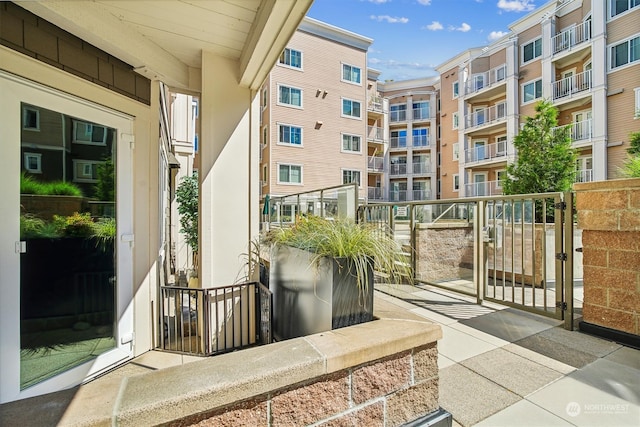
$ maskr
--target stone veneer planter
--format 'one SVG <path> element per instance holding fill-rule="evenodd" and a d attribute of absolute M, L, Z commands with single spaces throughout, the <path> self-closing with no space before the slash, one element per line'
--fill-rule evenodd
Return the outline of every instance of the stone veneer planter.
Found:
<path fill-rule="evenodd" d="M 584 297 L 582 329 L 589 329 L 593 332 L 597 331 L 621 341 L 629 340 L 640 346 L 640 179 L 623 179 L 579 184 L 574 185 L 577 198 L 578 224 L 583 231 Z"/>
<path fill-rule="evenodd" d="M 20 199 L 22 213 L 29 213 L 34 214 L 44 220 L 51 220 L 54 214 L 62 216 L 70 216 L 77 212 L 83 212 L 85 209 L 86 200 L 82 197 L 51 195 L 39 195 L 21 194 Z"/>

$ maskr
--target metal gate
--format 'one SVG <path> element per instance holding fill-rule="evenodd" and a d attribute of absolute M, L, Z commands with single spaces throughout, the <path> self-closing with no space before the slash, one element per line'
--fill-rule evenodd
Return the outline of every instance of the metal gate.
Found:
<path fill-rule="evenodd" d="M 568 192 L 506 196 L 374 204 L 360 206 L 358 217 L 360 221 L 378 224 L 381 229 L 391 230 L 398 244 L 398 249 L 405 253 L 412 264 L 415 282 L 428 284 L 476 297 L 479 304 L 484 300 L 496 302 L 550 317 L 563 320 L 567 329 L 573 328 L 573 195 Z"/>

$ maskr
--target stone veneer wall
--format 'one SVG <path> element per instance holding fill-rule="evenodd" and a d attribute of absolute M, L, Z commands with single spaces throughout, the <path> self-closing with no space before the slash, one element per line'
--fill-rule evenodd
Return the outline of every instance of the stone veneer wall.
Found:
<path fill-rule="evenodd" d="M 435 281 L 463 276 L 473 269 L 474 257 L 473 245 L 474 245 L 473 227 L 466 222 L 462 224 L 454 223 L 430 224 L 417 224 L 415 232 L 416 244 L 416 279 L 426 281 Z"/>
<path fill-rule="evenodd" d="M 90 44 L 11 2 L 0 2 L 0 44 L 99 85 L 138 101 L 150 105 L 150 80 L 134 72 L 132 66 L 127 64 Z"/>
<path fill-rule="evenodd" d="M 259 398 L 241 402 L 206 415 L 206 419 L 191 425 L 204 426 L 226 426 L 249 425 L 272 426 L 300 426 L 318 423 L 322 426 L 360 425 L 365 426 L 398 426 L 438 410 L 438 372 L 436 343 L 432 344 L 327 375 L 270 393 Z"/>
<path fill-rule="evenodd" d="M 592 324 L 640 336 L 640 179 L 625 179 L 588 183 L 574 184 L 577 198 L 578 224 L 583 230 L 584 296 L 583 321 Z"/>

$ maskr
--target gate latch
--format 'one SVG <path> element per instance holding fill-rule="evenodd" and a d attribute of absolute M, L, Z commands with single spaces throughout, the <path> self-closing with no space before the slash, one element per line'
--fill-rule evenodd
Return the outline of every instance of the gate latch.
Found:
<path fill-rule="evenodd" d="M 555 257 L 558 260 L 563 261 L 567 261 L 567 254 L 565 253 L 557 253 Z"/>

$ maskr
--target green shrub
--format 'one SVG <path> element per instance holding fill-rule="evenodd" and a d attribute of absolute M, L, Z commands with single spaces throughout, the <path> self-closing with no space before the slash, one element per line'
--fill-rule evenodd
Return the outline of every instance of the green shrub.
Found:
<path fill-rule="evenodd" d="M 623 175 L 630 178 L 640 178 L 640 155 L 629 158 L 625 163 L 622 169 Z"/>
<path fill-rule="evenodd" d="M 65 217 L 64 216 L 54 215 L 53 222 L 55 226 L 62 230 L 65 236 L 74 237 L 88 237 L 94 235 L 94 223 L 89 213 L 82 213 L 75 212 L 73 215 Z"/>
<path fill-rule="evenodd" d="M 20 239 L 27 238 L 39 237 L 42 229 L 45 225 L 45 221 L 30 214 L 20 215 Z"/>
<path fill-rule="evenodd" d="M 42 186 L 43 195 L 60 195 L 69 196 L 82 197 L 82 192 L 79 187 L 72 183 L 68 182 L 58 181 L 54 181 L 56 182 L 43 183 Z"/>
<path fill-rule="evenodd" d="M 24 172 L 22 172 L 20 178 L 20 194 L 40 194 L 41 190 L 41 184 L 36 181 L 32 176 L 28 175 Z"/>

